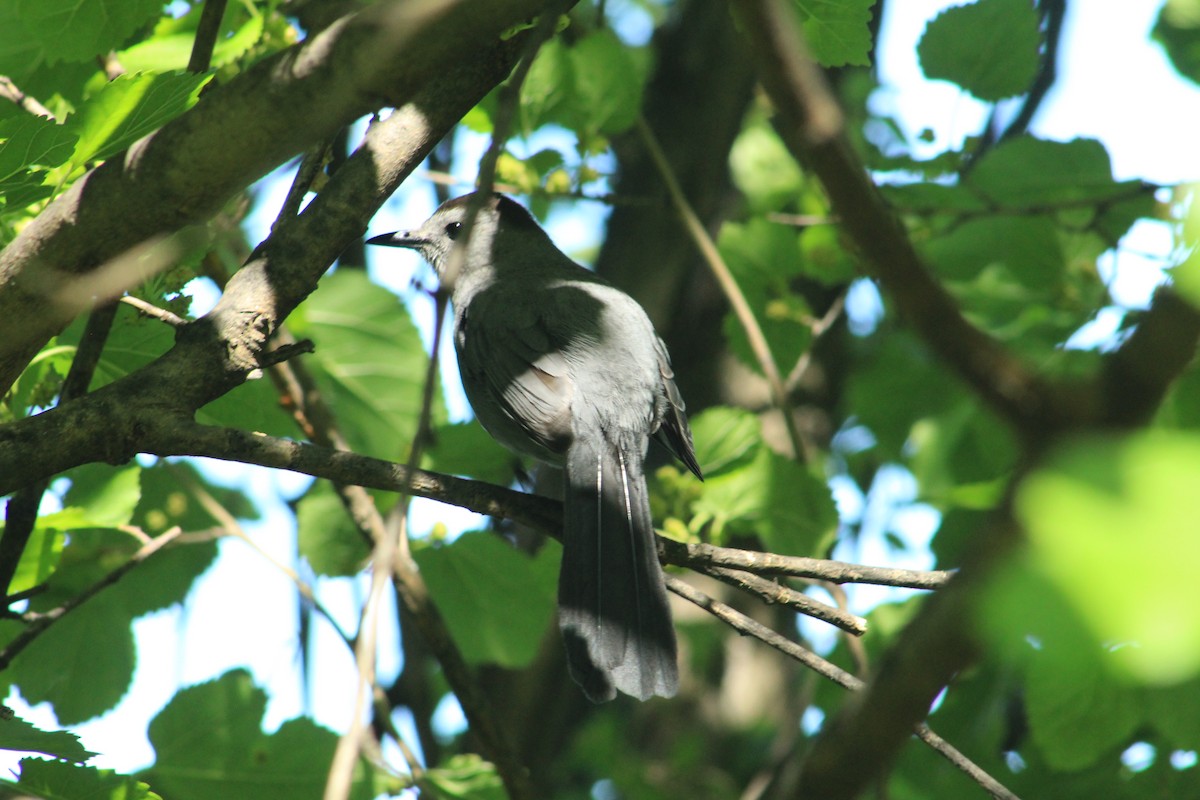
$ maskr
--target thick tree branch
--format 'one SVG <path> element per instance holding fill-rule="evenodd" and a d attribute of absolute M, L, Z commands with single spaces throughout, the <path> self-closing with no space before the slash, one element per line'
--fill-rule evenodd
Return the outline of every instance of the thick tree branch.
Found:
<path fill-rule="evenodd" d="M 179 331 L 175 347 L 150 364 L 82 399 L 0 429 L 0 494 L 87 462 L 123 463 L 141 450 L 140 439 L 146 428 L 170 418 L 188 419 L 200 407 L 236 387 L 258 366 L 269 335 L 308 293 L 349 241 L 363 234 L 367 221 L 457 120 L 507 73 L 520 44 L 516 39 L 472 52 L 417 92 L 411 101 L 371 127 L 364 142 L 300 216 L 279 227 L 228 282 L 220 302 L 210 314 Z"/>
<path fill-rule="evenodd" d="M 474 4 L 461 0 L 432 0 L 420 4 L 382 2 L 344 17 L 313 38 L 260 63 L 226 85 L 208 92 L 194 108 L 130 148 L 123 159 L 111 160 L 93 170 L 52 203 L 0 255 L 0 316 L 9 334 L 0 345 L 0 391 L 5 391 L 40 347 L 69 320 L 37 289 L 47 276 L 84 274 L 138 243 L 206 219 L 232 195 L 292 155 L 331 135 L 335 130 L 382 105 L 403 106 L 425 86 L 442 82 L 445 73 L 461 73 L 464 65 L 478 65 L 497 51 L 503 30 L 537 13 L 544 4 L 535 0 L 502 0 Z"/>

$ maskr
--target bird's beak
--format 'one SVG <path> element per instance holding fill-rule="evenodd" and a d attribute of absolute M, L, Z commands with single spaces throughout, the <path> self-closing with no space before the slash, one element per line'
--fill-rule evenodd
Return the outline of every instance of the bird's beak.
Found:
<path fill-rule="evenodd" d="M 412 231 L 395 231 L 395 232 L 378 235 L 366 240 L 366 244 L 373 245 L 418 249 L 429 241 L 428 240 L 414 235 Z"/>

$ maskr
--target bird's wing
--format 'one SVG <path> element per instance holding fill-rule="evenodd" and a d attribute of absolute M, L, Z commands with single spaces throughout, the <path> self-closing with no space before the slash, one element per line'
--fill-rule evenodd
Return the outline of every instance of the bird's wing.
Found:
<path fill-rule="evenodd" d="M 660 425 L 654 436 L 662 444 L 696 476 L 703 479 L 696 457 L 691 433 L 685 413 L 685 404 L 675 382 L 668 352 L 662 340 L 656 338 L 656 349 L 663 392 L 666 402 Z"/>
<path fill-rule="evenodd" d="M 576 389 L 569 366 L 556 339 L 542 314 L 528 305 L 486 310 L 475 305 L 491 301 L 480 295 L 460 321 L 456 337 L 460 364 L 468 394 L 477 415 L 486 428 L 508 445 L 528 453 L 531 449 L 518 438 L 522 436 L 534 445 L 534 455 L 546 456 L 541 450 L 562 454 L 571 441 L 571 403 Z M 486 313 L 488 326 L 471 326 L 471 313 Z"/>

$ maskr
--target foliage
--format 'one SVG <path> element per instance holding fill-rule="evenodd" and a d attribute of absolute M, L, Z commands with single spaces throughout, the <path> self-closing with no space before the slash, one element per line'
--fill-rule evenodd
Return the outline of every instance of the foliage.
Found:
<path fill-rule="evenodd" d="M 791 151 L 767 103 L 747 90 L 725 149 L 730 184 L 713 193 L 736 198 L 705 220 L 806 425 L 790 444 L 757 388 L 766 371 L 760 346 L 733 312 L 706 313 L 721 350 L 675 360 L 676 374 L 713 374 L 735 400 L 690 414 L 703 482 L 673 463 L 652 471 L 652 512 L 669 540 L 817 558 L 876 552 L 958 568 L 1005 519 L 1020 533 L 1015 554 L 992 566 L 969 614 L 981 656 L 961 671 L 929 717 L 930 726 L 1017 793 L 1049 797 L 1193 796 L 1198 790 L 1200 643 L 1196 484 L 1200 479 L 1200 375 L 1189 359 L 1148 422 L 1096 425 L 1085 388 L 1113 378 L 1106 365 L 1151 311 L 1124 309 L 1120 334 L 1096 351 L 1063 346 L 1113 301 L 1099 266 L 1138 223 L 1167 224 L 1176 238 L 1180 294 L 1200 299 L 1197 210 L 1139 180 L 1116 180 L 1106 144 L 1091 138 L 1056 141 L 1001 124 L 936 153 L 876 111 L 872 55 L 871 0 L 795 0 L 789 5 L 820 64 L 833 69 L 860 156 L 922 262 L 967 322 L 1044 380 L 1082 398 L 1055 432 L 1020 430 L 924 335 L 893 285 L 869 283 L 862 245 L 833 224 L 830 195 Z M 501 522 L 495 530 L 413 539 L 413 556 L 454 645 L 497 703 L 522 703 L 511 717 L 543 788 L 559 797 L 727 797 L 786 776 L 770 759 L 798 758 L 845 703 L 845 693 L 704 615 L 677 613 L 686 686 L 679 702 L 610 706 L 586 715 L 566 700 L 552 625 L 559 546 Z M 11 573 L 12 614 L 0 621 L 0 683 L 28 704 L 49 703 L 59 726 L 78 726 L 119 706 L 139 665 L 135 621 L 184 603 L 221 553 L 216 541 L 264 512 L 249 486 L 225 487 L 192 460 L 116 454 L 58 475 Z M 100 163 L 134 154 L 140 139 L 188 116 L 212 87 L 242 80 L 251 66 L 305 36 L 275 0 L 229 3 L 207 71 L 187 72 L 203 4 L 24 0 L 0 5 L 0 71 L 54 118 L 0 101 L 0 244 L 7 245 Z M 95 768 L 75 734 L 0 716 L 0 749 L 33 753 L 0 791 L 45 798 L 319 797 L 339 736 L 305 715 L 264 731 L 269 685 L 237 668 L 204 683 L 179 688 L 148 726 L 156 761 L 135 777 Z M 618 192 L 668 45 L 623 39 L 621 14 L 639 14 L 665 28 L 698 13 L 694 5 L 584 3 L 537 53 L 516 96 L 515 137 L 498 161 L 498 180 L 521 191 L 541 217 L 563 196 Z M 428 360 L 407 305 L 345 262 L 286 319 L 290 333 L 316 346 L 296 367 L 330 413 L 329 425 L 352 452 L 405 465 L 418 438 Z M 923 72 L 987 103 L 1038 103 L 1031 90 L 1045 69 L 1046 2 L 978 0 L 945 10 L 928 24 L 917 50 Z M 366 798 L 419 787 L 431 797 L 476 800 L 506 796 L 497 768 L 471 751 L 474 731 L 435 726 L 434 708 L 454 703 L 447 677 L 424 648 L 407 645 L 403 678 L 385 689 L 396 719 L 415 719 L 425 771 L 380 757 L 356 764 L 350 796 Z M 373 552 L 332 485 L 318 480 L 288 499 L 296 534 L 296 581 L 355 587 Z M 773 606 L 752 615 L 791 637 L 810 636 L 831 661 L 852 673 L 884 663 L 928 604 L 913 593 L 882 593 L 862 609 L 870 627 L 860 650 Z M 504 486 L 527 481 L 525 467 L 474 423 L 453 423 L 435 390 L 419 463 L 428 469 Z M 178 264 L 128 293 L 193 320 L 184 289 L 192 280 L 221 286 L 256 244 L 239 231 L 251 188 L 209 223 L 225 233 L 212 252 L 182 253 Z M 309 437 L 278 374 L 250 379 L 196 411 L 198 423 L 285 439 Z M 0 431 L 55 407 L 72 361 L 87 345 L 82 315 L 41 348 L 0 405 Z M 91 393 L 137 374 L 188 335 L 121 304 L 89 384 Z M 978 787 L 916 742 L 905 747 L 881 791 L 894 798 L 969 797 Z M 1167 3 L 1154 33 L 1183 76 L 1197 80 L 1196 16 L 1186 3 Z M 455 135 L 494 132 L 506 93 L 496 89 L 465 117 Z M 878 315 L 839 311 L 850 289 L 883 292 Z M 929 549 L 912 535 L 914 515 L 936 519 Z M 1133 744 L 1153 748 L 1151 763 L 1129 766 Z M 160 537 L 185 533 L 123 574 Z M 397 497 L 379 489 L 369 497 L 385 513 Z M 320 621 L 304 603 L 299 638 Z"/>

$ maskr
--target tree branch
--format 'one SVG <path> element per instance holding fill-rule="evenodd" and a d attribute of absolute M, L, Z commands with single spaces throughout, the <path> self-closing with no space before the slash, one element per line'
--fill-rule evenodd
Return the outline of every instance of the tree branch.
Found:
<path fill-rule="evenodd" d="M 499 0 L 482 4 L 453 0 L 433 0 L 419 5 L 385 1 L 344 17 L 319 34 L 255 65 L 237 78 L 207 93 L 195 107 L 131 147 L 125 158 L 104 162 L 58 197 L 0 253 L 0 315 L 11 333 L 0 345 L 0 392 L 6 391 L 36 351 L 69 321 L 37 287 L 39 274 L 81 275 L 146 239 L 207 219 L 232 195 L 292 155 L 331 135 L 335 130 L 385 103 L 399 108 L 431 85 L 444 84 L 446 74 L 461 76 L 505 50 L 499 36 L 506 28 L 541 11 L 539 0 Z M 442 116 L 435 107 L 428 108 L 431 118 Z M 271 106 L 264 114 L 263 98 L 270 98 Z M 452 109 L 463 101 L 450 98 Z"/>
<path fill-rule="evenodd" d="M 520 44 L 518 38 L 476 51 L 444 72 L 418 92 L 409 103 L 369 129 L 365 141 L 299 216 L 277 229 L 226 284 L 225 292 L 213 312 L 180 330 L 174 347 L 159 359 L 83 399 L 0 428 L 0 494 L 83 463 L 98 461 L 122 463 L 141 450 L 139 442 L 145 423 L 190 418 L 197 409 L 243 382 L 248 374 L 261 366 L 259 358 L 271 333 L 295 306 L 316 287 L 317 281 L 349 241 L 364 234 L 367 221 L 458 119 L 508 72 Z"/>
<path fill-rule="evenodd" d="M 698 569 L 709 566 L 728 567 L 764 575 L 782 575 L 838 583 L 861 583 L 920 589 L 939 589 L 947 583 L 954 573 L 946 570 L 922 571 L 860 565 L 843 562 L 803 557 L 783 556 L 772 553 L 725 548 L 705 543 L 682 543 L 661 537 L 664 563 Z"/>

